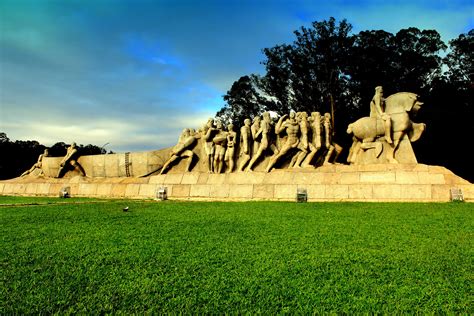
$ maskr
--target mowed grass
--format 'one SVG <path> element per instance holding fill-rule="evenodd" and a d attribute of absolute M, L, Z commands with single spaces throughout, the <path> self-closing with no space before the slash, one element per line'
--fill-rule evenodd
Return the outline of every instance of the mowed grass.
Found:
<path fill-rule="evenodd" d="M 326 312 L 349 313 L 379 312 L 396 313 L 473 313 L 473 205 L 465 203 L 424 204 L 420 203 L 289 203 L 268 202 L 222 203 L 214 202 L 94 201 L 81 203 L 22 206 L 0 206 L 0 216 L 2 243 L 0 248 L 1 272 L 0 314 L 75 313 L 205 313 L 317 313 Z M 17 199 L 14 203 L 40 203 L 42 199 Z M 7 204 L 8 197 L 0 197 L 0 204 Z M 130 207 L 128 213 L 121 210 L 126 206 Z"/>

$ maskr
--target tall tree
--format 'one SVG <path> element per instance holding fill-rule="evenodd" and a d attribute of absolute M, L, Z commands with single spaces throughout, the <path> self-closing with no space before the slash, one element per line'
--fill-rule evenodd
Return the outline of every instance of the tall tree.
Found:
<path fill-rule="evenodd" d="M 244 76 L 235 81 L 224 97 L 226 104 L 215 116 L 224 122 L 233 122 L 238 125 L 242 125 L 245 118 L 251 118 L 251 119 L 262 112 L 267 101 L 261 96 L 257 90 L 257 82 L 259 79 L 255 76 Z"/>

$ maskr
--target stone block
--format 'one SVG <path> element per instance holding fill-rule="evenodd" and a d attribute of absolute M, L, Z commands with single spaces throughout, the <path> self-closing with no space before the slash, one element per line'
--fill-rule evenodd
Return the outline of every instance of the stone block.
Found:
<path fill-rule="evenodd" d="M 446 202 L 450 201 L 450 190 L 451 186 L 447 185 L 431 185 L 431 200 L 434 201 L 442 202 Z"/>
<path fill-rule="evenodd" d="M 4 183 L 0 183 L 0 195 L 4 194 L 3 193 L 4 185 Z"/>
<path fill-rule="evenodd" d="M 197 184 L 207 184 L 209 176 L 209 174 L 207 173 L 201 173 L 199 176 Z"/>
<path fill-rule="evenodd" d="M 429 166 L 424 164 L 417 164 L 413 167 L 412 171 L 417 172 L 429 172 Z"/>
<path fill-rule="evenodd" d="M 319 172 L 326 173 L 336 173 L 337 169 L 337 165 L 333 164 L 329 164 L 331 165 L 325 165 L 317 167 L 317 171 Z"/>
<path fill-rule="evenodd" d="M 293 182 L 291 183 L 298 184 L 322 184 L 324 183 L 324 179 L 327 177 L 327 173 L 323 173 L 315 171 L 311 172 L 301 173 L 297 173 L 294 175 Z"/>
<path fill-rule="evenodd" d="M 444 175 L 442 174 L 433 174 L 426 172 L 419 172 L 418 175 L 419 180 L 419 184 L 446 184 L 445 181 Z"/>
<path fill-rule="evenodd" d="M 224 183 L 226 183 L 226 174 L 209 174 L 207 182 L 207 184 L 216 185 L 220 185 Z"/>
<path fill-rule="evenodd" d="M 358 170 L 361 172 L 380 172 L 387 171 L 390 165 L 386 164 L 369 164 L 365 165 L 358 165 Z"/>
<path fill-rule="evenodd" d="M 253 190 L 253 185 L 249 184 L 236 184 L 234 185 L 230 185 L 229 190 L 229 197 L 232 198 L 241 198 L 250 199 L 252 198 Z"/>
<path fill-rule="evenodd" d="M 81 183 L 80 185 L 79 183 L 78 193 L 76 194 L 83 196 L 95 196 L 97 193 L 97 184 L 87 183 Z"/>
<path fill-rule="evenodd" d="M 66 184 L 68 183 L 63 183 L 63 186 L 69 186 L 70 188 L 70 192 L 71 196 L 79 196 L 81 195 L 79 191 L 79 185 L 78 183 Z"/>
<path fill-rule="evenodd" d="M 193 197 L 209 197 L 210 191 L 211 186 L 206 184 L 195 184 L 197 185 L 192 185 L 190 191 L 190 196 Z"/>
<path fill-rule="evenodd" d="M 274 198 L 277 199 L 292 200 L 296 200 L 297 194 L 298 185 L 294 184 L 276 184 L 274 188 Z"/>
<path fill-rule="evenodd" d="M 452 185 L 459 185 L 464 184 L 466 185 L 471 184 L 468 181 L 454 174 L 444 174 L 445 184 Z"/>
<path fill-rule="evenodd" d="M 338 182 L 340 184 L 357 184 L 361 181 L 359 181 L 360 177 L 360 173 L 356 173 L 354 172 L 350 173 L 348 172 L 344 172 L 346 173 L 341 173 L 339 174 L 340 178 Z"/>
<path fill-rule="evenodd" d="M 12 183 L 5 183 L 4 186 L 3 190 L 3 194 L 8 195 L 13 194 L 14 190 L 14 184 Z"/>
<path fill-rule="evenodd" d="M 228 174 L 227 179 L 227 183 L 232 184 L 259 184 L 263 183 L 266 173 L 260 172 L 236 172 L 238 173 L 234 173 Z"/>
<path fill-rule="evenodd" d="M 348 189 L 349 191 L 349 199 L 360 200 L 369 200 L 373 199 L 373 185 L 371 184 L 352 184 L 354 185 L 349 185 Z"/>
<path fill-rule="evenodd" d="M 125 193 L 125 197 L 129 197 L 130 198 L 139 196 L 139 194 L 140 184 L 127 184 L 126 186 Z"/>
<path fill-rule="evenodd" d="M 95 193 L 99 196 L 106 197 L 110 196 L 112 191 L 112 186 L 114 186 L 110 183 L 106 183 L 102 184 L 98 184 L 97 187 L 97 193 Z"/>
<path fill-rule="evenodd" d="M 49 190 L 48 195 L 53 196 L 59 196 L 59 194 L 62 188 L 68 186 L 70 186 L 69 185 L 61 183 L 53 183 L 49 186 Z"/>
<path fill-rule="evenodd" d="M 350 173 L 357 172 L 359 171 L 357 165 L 350 165 L 336 164 L 336 173 L 344 173 L 348 172 Z"/>
<path fill-rule="evenodd" d="M 474 186 L 473 184 L 469 184 L 467 185 L 459 185 L 458 187 L 462 190 L 464 199 L 467 202 L 474 202 Z"/>
<path fill-rule="evenodd" d="M 258 199 L 273 199 L 274 195 L 275 185 L 271 184 L 259 184 L 257 185 L 253 185 L 253 192 L 252 197 Z"/>
<path fill-rule="evenodd" d="M 421 185 L 411 184 L 405 184 L 401 186 L 401 199 L 404 200 L 413 200 L 426 201 L 431 199 L 431 185 L 425 185 L 427 184 Z"/>
<path fill-rule="evenodd" d="M 181 183 L 182 184 L 197 184 L 198 182 L 199 177 L 199 173 L 184 173 L 183 176 Z"/>
<path fill-rule="evenodd" d="M 183 178 L 183 174 L 181 173 L 175 173 L 177 174 L 169 173 L 171 174 L 166 174 L 164 183 L 167 184 L 181 184 L 182 178 Z"/>
<path fill-rule="evenodd" d="M 323 173 L 323 177 L 322 184 L 331 185 L 339 184 L 341 179 L 342 174 L 334 173 Z"/>
<path fill-rule="evenodd" d="M 362 172 L 360 175 L 360 183 L 371 183 L 384 184 L 395 183 L 395 173 L 394 171 L 390 171 L 388 172 Z"/>
<path fill-rule="evenodd" d="M 373 185 L 373 197 L 374 199 L 387 200 L 400 200 L 401 196 L 401 185 L 395 184 L 381 184 L 377 185 Z"/>
<path fill-rule="evenodd" d="M 126 184 L 113 184 L 111 192 L 111 195 L 114 197 L 124 197 L 127 186 Z"/>
<path fill-rule="evenodd" d="M 170 195 L 170 197 L 189 197 L 190 195 L 191 185 L 187 184 L 183 184 L 181 185 L 173 185 L 172 191 Z M 196 179 L 197 181 L 197 178 Z"/>
<path fill-rule="evenodd" d="M 161 184 L 165 183 L 165 176 L 167 175 L 162 174 L 164 175 L 159 175 L 151 176 L 149 179 L 148 183 L 151 184 Z"/>
<path fill-rule="evenodd" d="M 298 188 L 302 188 L 307 190 L 308 199 L 309 201 L 320 200 L 325 198 L 325 185 L 319 184 L 309 184 L 305 186 L 299 184 Z"/>
<path fill-rule="evenodd" d="M 137 194 L 141 197 L 152 198 L 156 198 L 159 185 L 153 184 L 141 184 L 139 188 L 139 193 Z"/>
<path fill-rule="evenodd" d="M 38 187 L 38 183 L 29 183 L 26 185 L 26 189 L 25 193 L 28 195 L 36 195 L 37 187 Z"/>
<path fill-rule="evenodd" d="M 418 174 L 417 172 L 403 171 L 396 171 L 395 175 L 396 181 L 396 183 L 401 184 L 418 184 L 419 182 Z"/>
<path fill-rule="evenodd" d="M 227 184 L 222 184 L 218 185 L 210 185 L 210 191 L 209 196 L 213 198 L 227 198 L 229 195 L 229 190 L 230 186 Z"/>
<path fill-rule="evenodd" d="M 265 175 L 262 183 L 269 184 L 284 184 L 293 183 L 293 176 L 294 176 L 291 172 L 287 172 L 278 170 L 276 171 L 270 172 Z"/>
<path fill-rule="evenodd" d="M 24 195 L 26 193 L 26 189 L 27 185 L 23 183 L 16 183 L 13 188 L 13 194 L 18 195 Z"/>
<path fill-rule="evenodd" d="M 349 197 L 349 185 L 332 185 L 330 184 L 325 186 L 325 199 L 334 200 L 341 200 L 348 199 Z"/>
<path fill-rule="evenodd" d="M 42 195 L 46 196 L 49 195 L 50 189 L 51 184 L 49 183 L 38 183 L 37 188 L 36 194 L 38 195 Z"/>
<path fill-rule="evenodd" d="M 428 168 L 430 173 L 443 174 L 452 174 L 452 172 L 444 167 L 440 166 L 433 166 L 429 165 Z"/>

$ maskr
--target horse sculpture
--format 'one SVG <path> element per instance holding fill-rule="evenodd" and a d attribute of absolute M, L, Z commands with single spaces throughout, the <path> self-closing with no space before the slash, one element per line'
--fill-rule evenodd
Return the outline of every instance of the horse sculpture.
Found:
<path fill-rule="evenodd" d="M 407 136 L 411 143 L 420 138 L 426 127 L 425 123 L 413 123 L 410 117 L 415 115 L 423 103 L 418 100 L 418 95 L 407 92 L 401 92 L 392 95 L 385 99 L 385 113 L 390 116 L 393 144 L 389 144 L 386 154 L 386 160 L 390 163 L 399 163 L 395 158 L 395 154 L 401 141 Z M 386 142 L 383 138 L 384 132 L 384 124 L 381 118 L 369 117 L 364 117 L 348 125 L 347 133 L 353 135 L 353 143 L 348 158 L 348 163 L 356 163 L 361 149 L 364 150 L 375 148 L 377 158 L 380 156 L 384 147 L 382 143 Z"/>

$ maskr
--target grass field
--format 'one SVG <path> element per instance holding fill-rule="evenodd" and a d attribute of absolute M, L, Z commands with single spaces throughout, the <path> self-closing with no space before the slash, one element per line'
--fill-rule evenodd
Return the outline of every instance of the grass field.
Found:
<path fill-rule="evenodd" d="M 0 314 L 53 313 L 152 313 L 171 312 L 196 313 L 316 313 L 327 312 L 350 313 L 378 312 L 395 313 L 460 313 L 473 314 L 473 204 L 461 203 L 426 204 L 418 203 L 288 203 L 266 202 L 230 203 L 74 200 L 0 197 L 1 250 L 0 254 L 1 272 Z M 128 213 L 121 210 L 126 206 L 130 207 Z"/>

